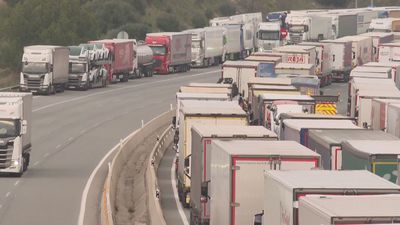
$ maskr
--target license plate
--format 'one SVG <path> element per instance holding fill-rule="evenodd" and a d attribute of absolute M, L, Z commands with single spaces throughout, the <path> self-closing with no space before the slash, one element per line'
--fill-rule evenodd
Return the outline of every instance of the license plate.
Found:
<path fill-rule="evenodd" d="M 76 87 L 74 86 L 69 86 L 70 89 L 74 89 Z"/>

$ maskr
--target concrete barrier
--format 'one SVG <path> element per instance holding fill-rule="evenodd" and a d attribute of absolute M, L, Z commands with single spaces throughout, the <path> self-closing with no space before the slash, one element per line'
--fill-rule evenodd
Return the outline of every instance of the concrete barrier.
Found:
<path fill-rule="evenodd" d="M 122 139 L 118 145 L 114 147 L 118 151 L 112 161 L 111 165 L 109 165 L 109 169 L 107 177 L 103 187 L 103 190 L 100 207 L 100 215 L 101 225 L 114 225 L 115 196 L 117 188 L 117 180 L 131 152 L 144 141 L 146 137 L 155 132 L 162 127 L 168 126 L 171 122 L 171 119 L 174 115 L 175 111 L 171 109 L 171 110 L 164 113 L 145 124 L 139 129 L 132 133 L 124 139 Z M 150 197 L 155 197 L 153 190 L 154 186 L 149 183 L 156 184 L 156 177 L 148 175 L 149 168 L 146 169 L 146 180 L 148 200 L 147 199 L 149 214 L 152 222 L 154 217 L 157 217 L 157 222 L 161 216 L 161 221 L 165 221 L 163 218 L 161 208 L 158 203 L 154 202 Z M 157 141 L 155 148 L 162 148 L 158 146 L 165 146 L 168 130 L 172 130 L 169 127 L 163 134 L 159 141 Z M 153 148 L 153 152 L 149 152 L 150 156 L 150 161 L 153 157 L 158 158 L 157 167 L 160 159 L 159 156 L 162 151 L 156 151 Z M 157 214 L 154 214 L 153 209 L 157 209 L 156 203 L 158 204 L 159 210 Z M 161 223 L 151 223 L 154 224 L 163 224 Z M 150 208 L 149 204 L 153 204 Z M 156 154 L 153 153 L 160 152 Z"/>

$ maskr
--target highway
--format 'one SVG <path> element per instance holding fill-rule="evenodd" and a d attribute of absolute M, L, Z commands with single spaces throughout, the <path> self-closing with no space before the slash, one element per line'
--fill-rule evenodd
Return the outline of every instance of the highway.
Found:
<path fill-rule="evenodd" d="M 161 206 L 163 210 L 164 217 L 168 225 L 190 225 L 190 210 L 183 208 L 177 199 L 178 197 L 174 192 L 173 187 L 174 185 L 171 176 L 172 171 L 173 167 L 172 168 L 176 153 L 170 148 L 166 151 L 158 169 L 158 182 L 160 187 L 161 197 Z M 337 108 L 339 114 L 346 115 L 347 105 L 348 87 L 348 83 L 333 83 L 332 85 L 325 87 L 321 89 L 325 95 L 335 95 L 340 94 L 339 101 Z"/>
<path fill-rule="evenodd" d="M 175 104 L 175 94 L 179 87 L 190 82 L 215 82 L 219 77 L 218 67 L 208 69 L 194 70 L 186 73 L 163 76 L 158 76 L 111 85 L 104 89 L 96 89 L 85 92 L 75 91 L 68 91 L 52 96 L 35 96 L 33 106 L 32 149 L 30 169 L 20 178 L 8 177 L 1 177 L 0 188 L 0 225 L 20 225 L 33 224 L 66 225 L 77 224 L 80 211 L 81 199 L 84 188 L 92 172 L 109 150 L 130 133 L 141 126 L 141 121 L 146 122 L 170 108 L 170 104 Z M 96 203 L 90 205 L 86 212 L 97 213 Z M 97 220 L 85 224 L 99 224 Z M 92 188 L 101 190 L 100 186 Z M 102 184 L 96 181 L 94 185 Z M 111 159 L 107 158 L 105 164 Z"/>

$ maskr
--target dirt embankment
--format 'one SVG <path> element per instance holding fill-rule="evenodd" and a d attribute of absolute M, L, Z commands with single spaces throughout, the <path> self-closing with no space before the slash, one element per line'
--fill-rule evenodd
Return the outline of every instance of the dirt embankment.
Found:
<path fill-rule="evenodd" d="M 8 69 L 1 69 L 0 67 L 0 88 L 17 85 L 19 82 L 19 77 L 17 73 Z"/>

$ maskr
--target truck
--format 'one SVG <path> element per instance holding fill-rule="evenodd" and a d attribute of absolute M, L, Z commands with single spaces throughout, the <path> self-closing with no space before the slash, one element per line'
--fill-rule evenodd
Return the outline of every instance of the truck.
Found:
<path fill-rule="evenodd" d="M 218 65 L 223 62 L 224 46 L 224 42 L 223 37 L 224 27 L 205 27 L 201 28 L 189 30 L 185 31 L 192 34 L 192 43 L 191 48 L 192 59 L 191 64 L 192 62 L 192 67 L 208 67 L 212 65 Z"/>
<path fill-rule="evenodd" d="M 338 39 L 334 40 L 325 40 L 321 42 L 326 43 L 330 43 L 332 52 L 331 55 L 332 77 L 333 81 L 342 81 L 347 82 L 349 79 L 349 74 L 353 67 L 352 66 L 352 42 Z"/>
<path fill-rule="evenodd" d="M 0 173 L 5 173 L 20 176 L 27 170 L 30 162 L 30 156 L 32 148 L 31 141 L 32 113 L 32 103 L 33 99 L 31 93 L 1 92 L 0 95 L 0 125 L 1 129 L 0 140 L 1 151 L 0 152 Z"/>
<path fill-rule="evenodd" d="M 386 132 L 387 132 L 395 136 L 400 138 L 400 104 L 396 104 L 394 103 L 388 105 L 387 114 L 387 118 L 388 122 L 387 124 L 387 128 Z"/>
<path fill-rule="evenodd" d="M 272 56 L 264 55 L 266 56 L 258 55 L 253 55 L 253 54 L 243 59 L 246 61 L 266 62 L 270 62 L 275 64 L 275 65 L 282 62 L 282 57 L 280 56 Z"/>
<path fill-rule="evenodd" d="M 150 33 L 146 34 L 145 43 L 152 49 L 154 54 L 153 59 L 155 61 L 155 65 L 154 72 L 161 74 L 165 74 L 177 72 L 185 72 L 190 70 L 192 54 L 191 52 L 192 40 L 192 36 L 190 33 L 180 32 L 165 32 L 163 33 Z"/>
<path fill-rule="evenodd" d="M 297 95 L 301 95 L 300 91 L 295 86 L 289 85 L 283 85 L 263 84 L 254 84 L 249 91 L 248 101 L 249 103 L 256 102 L 257 102 L 257 99 L 251 99 L 250 101 L 250 97 L 253 98 L 258 98 L 259 95 L 264 94 L 278 94 Z"/>
<path fill-rule="evenodd" d="M 304 75 L 315 75 L 315 64 L 306 64 L 286 63 L 280 63 L 275 66 L 275 70 L 276 74 L 288 74 L 293 75 L 291 74 Z"/>
<path fill-rule="evenodd" d="M 239 24 L 225 24 L 224 26 L 223 24 L 224 31 L 223 35 L 224 41 L 224 48 L 223 61 L 228 60 L 237 60 L 242 58 L 242 52 L 244 48 L 242 38 L 242 32 L 241 25 Z"/>
<path fill-rule="evenodd" d="M 393 81 L 389 79 L 369 78 L 362 78 L 354 77 L 350 83 L 350 90 L 348 111 L 348 115 L 357 119 L 357 125 L 364 127 L 370 127 L 371 123 L 371 113 L 372 107 L 371 105 L 372 99 L 376 98 L 399 99 L 400 97 L 400 92 L 395 85 Z"/>
<path fill-rule="evenodd" d="M 190 93 L 188 92 L 197 93 L 221 93 L 226 94 L 230 97 L 232 97 L 233 87 L 233 85 L 228 83 L 197 83 L 191 82 L 193 83 L 189 83 L 185 86 L 181 86 L 180 89 L 181 92 L 185 92 Z"/>
<path fill-rule="evenodd" d="M 81 46 L 69 46 L 70 53 L 69 58 L 69 75 L 67 89 L 88 90 L 89 88 L 100 87 L 106 87 L 107 85 L 108 76 L 107 71 L 103 66 L 109 63 L 109 60 L 91 60 L 90 57 L 89 52 L 84 50 Z"/>
<path fill-rule="evenodd" d="M 343 12 L 326 12 L 328 13 L 321 14 L 319 15 L 331 18 L 332 35 L 332 39 L 335 39 L 347 36 L 356 35 L 357 35 L 357 16 L 355 13 Z"/>
<path fill-rule="evenodd" d="M 372 61 L 372 39 L 371 37 L 359 36 L 347 36 L 339 39 L 337 40 L 350 41 L 352 42 L 352 64 L 353 68 L 357 66 L 360 66 L 364 64 Z"/>
<path fill-rule="evenodd" d="M 281 23 L 279 22 L 263 22 L 258 25 L 257 34 L 256 32 L 257 46 L 257 51 L 262 51 L 260 52 L 271 50 L 276 47 L 282 46 L 284 41 L 285 36 L 281 31 Z"/>
<path fill-rule="evenodd" d="M 66 47 L 46 45 L 35 45 L 24 47 L 24 52 L 22 58 L 22 71 L 20 74 L 20 92 L 30 92 L 49 95 L 54 94 L 58 91 L 60 92 L 64 91 L 68 82 L 69 49 Z"/>
<path fill-rule="evenodd" d="M 299 64 L 316 64 L 317 60 L 317 54 L 316 47 L 314 46 L 292 45 L 285 45 L 287 46 L 282 46 L 274 48 L 272 51 L 275 53 L 281 53 L 285 55 L 285 57 L 282 57 L 282 62 L 284 63 Z"/>
<path fill-rule="evenodd" d="M 354 124 L 352 120 L 337 120 L 334 118 L 329 119 L 284 119 L 280 125 L 280 140 L 289 140 L 296 141 L 303 145 L 308 146 L 308 142 L 309 132 L 312 129 L 361 129 Z"/>
<path fill-rule="evenodd" d="M 372 62 L 378 62 L 379 58 L 379 52 L 378 52 L 380 44 L 389 43 L 393 41 L 394 41 L 394 35 L 390 33 L 373 32 L 369 32 L 367 33 L 361 34 L 361 36 L 365 36 L 373 38 L 372 39 L 372 46 L 373 44 L 372 51 Z"/>
<path fill-rule="evenodd" d="M 221 140 L 225 141 L 232 140 L 269 140 L 276 141 L 277 137 L 274 133 L 260 126 L 221 126 L 199 125 L 194 125 L 191 130 L 192 134 L 192 151 L 190 167 L 191 173 L 191 186 L 190 190 L 191 204 L 191 220 L 190 224 L 196 224 L 203 225 L 210 224 L 210 202 L 205 193 L 210 193 L 210 190 L 209 186 L 213 184 L 210 173 L 211 169 L 211 142 L 215 140 Z"/>
<path fill-rule="evenodd" d="M 368 31 L 371 32 L 387 32 L 385 33 L 394 32 L 399 32 L 400 30 L 400 18 L 376 18 L 378 19 L 373 19 L 370 24 Z"/>
<path fill-rule="evenodd" d="M 331 18 L 326 17 L 315 14 L 306 14 L 298 13 L 300 14 L 295 13 L 295 14 L 292 13 L 287 15 L 286 21 L 288 25 L 288 30 L 289 34 L 287 37 L 287 41 L 292 44 L 297 44 L 303 41 L 318 41 L 326 39 L 331 39 L 333 35 L 332 32 L 332 22 Z"/>
<path fill-rule="evenodd" d="M 400 222 L 399 209 L 397 202 L 400 198 L 398 195 L 366 196 L 342 196 L 320 195 L 310 195 L 300 199 L 299 204 L 299 224 L 316 225 L 324 224 L 328 225 L 339 224 L 347 224 L 351 225 L 362 224 L 392 224 Z"/>
<path fill-rule="evenodd" d="M 181 101 L 179 121 L 179 140 L 178 147 L 179 153 L 178 170 L 178 191 L 179 199 L 185 207 L 190 207 L 190 171 L 185 171 L 185 159 L 192 154 L 191 147 L 192 140 L 190 128 L 195 124 L 212 125 L 248 125 L 247 116 L 237 103 L 228 101 L 210 101 L 188 100 Z"/>
<path fill-rule="evenodd" d="M 252 87 L 258 85 L 265 85 L 284 86 L 290 86 L 291 84 L 291 79 L 287 78 L 271 78 L 259 77 L 250 78 L 247 84 L 248 86 L 248 91 L 247 95 L 245 94 L 244 96 L 250 104 L 252 102 L 254 96 L 253 92 Z"/>
<path fill-rule="evenodd" d="M 342 166 L 344 158 L 343 147 L 343 142 L 349 140 L 382 140 L 389 141 L 399 139 L 394 136 L 379 130 L 361 129 L 314 129 L 309 131 L 308 136 L 308 140 L 307 147 L 315 151 L 321 155 L 322 165 L 323 169 L 328 170 L 345 170 Z M 359 162 L 354 160 L 353 163 Z"/>
<path fill-rule="evenodd" d="M 109 51 L 112 59 L 110 64 L 106 64 L 105 67 L 108 72 L 108 81 L 111 83 L 115 82 L 118 80 L 121 82 L 128 82 L 129 78 L 134 72 L 135 67 L 134 63 L 135 59 L 134 51 L 135 47 L 135 41 L 131 39 L 105 39 L 101 40 L 90 41 L 89 43 L 96 44 L 103 44 Z"/>
<path fill-rule="evenodd" d="M 298 44 L 304 46 L 313 46 L 316 48 L 316 52 L 315 71 L 316 69 L 315 75 L 317 75 L 320 80 L 321 87 L 323 87 L 331 84 L 332 80 L 332 51 L 331 47 L 332 45 L 331 43 L 317 42 L 302 42 Z"/>
<path fill-rule="evenodd" d="M 400 99 L 386 99 L 374 98 L 376 99 L 372 99 L 372 104 L 371 102 L 372 107 L 371 112 L 371 129 L 378 130 L 386 131 L 387 129 L 388 123 L 388 119 L 387 115 L 388 107 L 389 104 L 400 104 Z"/>
<path fill-rule="evenodd" d="M 263 77 L 275 77 L 276 75 L 275 70 L 275 66 L 279 63 L 281 62 L 282 58 L 280 57 L 259 56 L 249 56 L 244 59 L 245 61 L 249 61 L 260 62 L 261 64 L 259 65 L 258 76 Z"/>
<path fill-rule="evenodd" d="M 222 74 L 221 78 L 225 80 L 228 79 L 232 80 L 232 85 L 236 88 L 233 88 L 238 90 L 234 92 L 234 97 L 236 93 L 245 96 L 248 91 L 248 87 L 247 83 L 249 79 L 253 78 L 258 76 L 259 66 L 263 63 L 251 61 L 227 61 L 223 64 L 222 69 Z M 268 64 L 270 63 L 266 63 L 264 64 Z"/>
<path fill-rule="evenodd" d="M 381 62 L 370 62 L 365 64 L 364 65 L 364 66 L 369 67 L 376 67 L 391 68 L 392 72 L 391 71 L 391 76 L 394 81 L 395 82 L 397 87 L 400 87 L 400 62 L 387 62 L 389 63 Z"/>
<path fill-rule="evenodd" d="M 388 67 L 382 67 L 362 66 L 357 66 L 351 71 L 350 76 L 351 79 L 355 77 L 372 78 L 390 79 L 394 80 L 394 78 L 392 78 L 392 68 Z"/>
<path fill-rule="evenodd" d="M 357 34 L 361 34 L 365 33 L 369 30 L 371 22 L 376 19 L 378 18 L 378 13 L 377 11 L 367 10 L 361 10 L 356 12 L 357 16 Z"/>
<path fill-rule="evenodd" d="M 262 141 L 236 140 L 228 141 L 216 140 L 211 143 L 211 175 L 210 194 L 209 192 L 211 210 L 210 221 L 210 225 L 230 224 L 234 225 L 249 224 L 253 222 L 254 213 L 261 212 L 263 208 L 264 191 L 263 178 L 265 170 L 311 170 L 319 167 L 320 156 L 316 153 L 305 147 L 293 141 Z"/>
<path fill-rule="evenodd" d="M 387 43 L 381 44 L 379 46 L 379 52 L 378 61 L 382 63 L 389 63 L 396 62 L 400 62 L 400 53 L 399 55 L 400 47 L 400 42 L 395 42 L 391 43 Z"/>
<path fill-rule="evenodd" d="M 310 75 L 310 76 L 299 75 L 291 78 L 291 84 L 299 90 L 301 94 L 305 95 L 314 96 L 318 95 L 320 94 L 319 90 L 320 86 L 320 81 L 318 77 Z"/>
<path fill-rule="evenodd" d="M 154 62 L 153 58 L 154 56 L 153 51 L 149 46 L 144 43 L 139 43 L 137 47 L 137 65 L 138 63 L 137 69 L 137 73 L 138 77 L 149 77 L 153 76 L 154 70 Z"/>
<path fill-rule="evenodd" d="M 399 166 L 400 150 L 400 140 L 375 140 L 372 139 L 368 140 L 347 140 L 342 143 L 342 170 L 357 170 L 366 169 L 375 174 L 393 183 L 399 184 L 397 172 Z"/>

